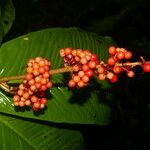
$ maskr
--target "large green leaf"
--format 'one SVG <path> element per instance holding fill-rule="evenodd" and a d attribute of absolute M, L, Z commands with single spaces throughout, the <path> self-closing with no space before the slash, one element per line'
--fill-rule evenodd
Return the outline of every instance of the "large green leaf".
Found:
<path fill-rule="evenodd" d="M 3 37 L 10 29 L 12 25 L 15 18 L 15 9 L 13 5 L 12 0 L 1 0 L 0 3 L 0 22 L 2 29 L 0 29 L 1 31 L 3 28 L 3 32 L 2 34 L 4 35 L 0 35 Z"/>
<path fill-rule="evenodd" d="M 62 66 L 62 60 L 59 55 L 59 49 L 63 47 L 69 47 L 78 48 L 89 49 L 98 54 L 101 60 L 105 60 L 107 57 L 107 47 L 113 43 L 110 37 L 101 37 L 92 33 L 88 33 L 76 28 L 70 28 L 66 29 L 62 28 L 55 28 L 53 29 L 48 29 L 36 32 L 30 33 L 8 42 L 2 45 L 0 52 L 0 76 L 7 76 L 23 74 L 24 72 L 24 68 L 29 58 L 40 56 L 48 57 L 52 63 L 52 68 L 58 68 Z M 24 117 L 32 118 L 56 122 L 74 123 L 89 124 L 106 124 L 109 122 L 109 118 L 110 112 L 109 107 L 106 103 L 104 95 L 102 89 L 96 85 L 96 88 L 94 85 L 84 90 L 80 90 L 73 92 L 66 87 L 61 86 L 55 87 L 50 90 L 50 96 L 47 109 L 41 114 L 35 114 L 31 111 L 15 111 L 14 107 L 12 103 L 12 97 L 0 91 L 0 112 L 8 113 Z M 65 80 L 62 79 L 63 75 L 53 75 L 53 82 L 59 82 L 63 83 Z"/>
<path fill-rule="evenodd" d="M 0 114 L 0 149 L 3 150 L 16 150 L 14 149 L 21 150 L 80 150 L 84 149 L 83 144 L 83 139 L 79 131 L 72 130 L 60 128 L 51 127 L 51 126 L 38 123 L 24 120 L 11 117 Z"/>

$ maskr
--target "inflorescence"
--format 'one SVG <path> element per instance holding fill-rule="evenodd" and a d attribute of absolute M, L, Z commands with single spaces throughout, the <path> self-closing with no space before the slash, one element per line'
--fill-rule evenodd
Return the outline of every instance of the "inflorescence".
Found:
<path fill-rule="evenodd" d="M 101 80 L 108 80 L 113 83 L 118 82 L 118 75 L 123 72 L 126 72 L 127 76 L 131 78 L 135 75 L 133 68 L 136 66 L 140 66 L 144 72 L 150 73 L 150 62 L 146 61 L 143 57 L 140 57 L 141 61 L 136 62 L 132 62 L 128 61 L 132 58 L 132 53 L 124 48 L 119 48 L 112 46 L 108 48 L 108 50 L 110 56 L 107 60 L 107 63 L 99 60 L 97 54 L 93 54 L 90 50 L 75 49 L 69 48 L 64 48 L 60 49 L 60 55 L 64 61 L 64 68 L 54 70 L 50 70 L 51 63 L 47 58 L 37 57 L 29 60 L 26 69 L 27 75 L 18 77 L 18 78 L 23 78 L 23 82 L 19 86 L 13 98 L 14 104 L 17 107 L 21 107 L 28 106 L 32 107 L 35 112 L 41 109 L 45 108 L 48 100 L 45 93 L 47 89 L 51 88 L 53 85 L 50 80 L 51 74 L 67 72 L 70 72 L 70 79 L 67 85 L 71 88 L 81 88 L 87 86 L 92 77 L 95 75 Z M 6 82 L 13 77 L 7 78 L 5 76 Z M 0 82 L 4 81 L 4 79 L 0 78 Z M 15 77 L 12 78 L 17 79 L 17 77 Z"/>

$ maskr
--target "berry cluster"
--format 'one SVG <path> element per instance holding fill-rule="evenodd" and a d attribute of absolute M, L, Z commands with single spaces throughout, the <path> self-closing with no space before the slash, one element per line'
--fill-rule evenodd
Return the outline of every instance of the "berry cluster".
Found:
<path fill-rule="evenodd" d="M 123 61 L 128 60 L 132 58 L 132 53 L 123 48 L 117 48 L 113 46 L 111 47 L 109 47 L 108 51 L 110 55 L 110 56 L 107 61 L 107 64 L 102 63 L 98 66 L 97 67 L 97 73 L 100 80 L 104 80 L 107 79 L 111 81 L 113 83 L 118 81 L 118 74 L 119 74 L 124 71 L 126 71 L 128 77 L 132 77 L 134 76 L 134 72 L 130 69 L 132 69 L 132 65 L 131 67 L 129 63 L 127 66 L 123 65 Z"/>
<path fill-rule="evenodd" d="M 14 99 L 14 105 L 17 106 L 23 107 L 26 106 L 32 106 L 33 110 L 37 111 L 40 109 L 41 109 L 45 108 L 47 101 L 47 100 L 45 97 L 45 92 L 47 89 L 52 87 L 52 83 L 53 82 L 49 81 L 50 74 L 49 69 L 50 71 L 51 62 L 46 59 L 41 57 L 37 57 L 33 59 L 30 59 L 27 65 L 27 73 L 24 80 L 22 84 L 20 84 L 17 92 L 15 96 L 14 94 L 13 101 Z"/>
<path fill-rule="evenodd" d="M 127 76 L 131 78 L 132 76 L 133 78 L 135 74 L 132 68 L 133 68 L 138 65 L 142 67 L 145 73 L 146 72 L 150 72 L 150 64 L 149 62 L 145 62 L 145 60 L 142 60 L 142 62 L 137 62 L 133 63 L 129 62 L 125 62 L 132 58 L 132 53 L 124 48 L 119 48 L 112 46 L 107 49 L 110 55 L 110 56 L 107 61 L 107 64 L 102 61 L 98 61 L 98 57 L 96 54 L 92 54 L 89 50 L 76 49 L 68 48 L 60 49 L 60 55 L 64 60 L 65 66 L 71 66 L 73 67 L 73 71 L 71 75 L 71 79 L 68 83 L 69 87 L 83 87 L 87 85 L 91 77 L 96 73 L 98 77 L 100 80 L 104 80 L 108 79 L 109 81 L 113 83 L 118 81 L 118 76 L 122 71 L 126 72 Z"/>
<path fill-rule="evenodd" d="M 65 66 L 71 65 L 73 68 L 73 72 L 71 74 L 71 78 L 69 82 L 68 81 L 68 86 L 73 88 L 74 87 L 83 87 L 87 85 L 90 80 L 91 77 L 93 76 L 97 65 L 99 64 L 98 57 L 96 54 L 93 54 L 89 51 L 91 50 L 74 49 L 70 48 L 60 49 L 60 56 L 63 57 L 65 64 Z"/>
<path fill-rule="evenodd" d="M 113 83 L 118 81 L 118 74 L 119 74 L 124 71 L 125 73 L 126 71 L 127 76 L 131 78 L 134 77 L 135 73 L 134 74 L 133 68 L 138 65 L 142 67 L 145 73 L 146 72 L 150 72 L 150 63 L 148 62 L 146 62 L 146 64 L 144 59 L 143 62 L 134 62 L 136 63 L 126 62 L 126 61 L 132 58 L 132 53 L 124 48 L 117 48 L 113 46 L 112 46 L 110 47 L 109 47 L 108 51 L 110 55 L 110 56 L 107 61 L 107 64 L 105 64 L 102 62 L 98 67 L 97 65 L 98 71 L 97 69 L 98 76 L 100 80 L 105 80 L 106 78 L 110 80 Z"/>

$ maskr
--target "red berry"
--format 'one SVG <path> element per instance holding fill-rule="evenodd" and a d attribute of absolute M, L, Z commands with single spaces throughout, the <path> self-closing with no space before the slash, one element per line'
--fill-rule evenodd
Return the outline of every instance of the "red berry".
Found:
<path fill-rule="evenodd" d="M 37 111 L 40 107 L 40 102 L 35 102 L 33 105 L 33 110 Z"/>
<path fill-rule="evenodd" d="M 69 88 L 70 86 L 71 88 L 76 86 L 76 82 L 74 80 L 70 80 L 68 84 Z"/>
<path fill-rule="evenodd" d="M 97 61 L 98 60 L 98 56 L 96 54 L 92 54 L 91 57 L 91 59 L 89 60 L 93 61 Z"/>
<path fill-rule="evenodd" d="M 110 57 L 107 62 L 108 64 L 108 65 L 112 66 L 115 65 L 116 61 L 114 58 L 115 57 Z"/>
<path fill-rule="evenodd" d="M 127 76 L 131 78 L 135 76 L 133 75 L 135 75 L 133 71 L 132 70 L 127 72 Z"/>
<path fill-rule="evenodd" d="M 117 58 L 120 59 L 124 59 L 125 55 L 123 51 L 122 53 L 121 51 L 117 53 Z"/>
<path fill-rule="evenodd" d="M 143 63 L 143 68 L 144 72 L 150 72 L 150 63 L 145 63 L 144 65 Z"/>
<path fill-rule="evenodd" d="M 89 77 L 87 76 L 83 76 L 82 79 L 82 81 L 86 83 L 89 82 Z"/>
<path fill-rule="evenodd" d="M 113 70 L 115 72 L 113 73 L 119 74 L 122 70 L 123 69 L 119 66 L 114 66 Z"/>
<path fill-rule="evenodd" d="M 83 64 L 85 65 L 82 65 L 82 70 L 86 72 L 87 71 L 89 70 L 89 66 L 87 64 Z"/>
<path fill-rule="evenodd" d="M 80 68 L 79 65 L 74 65 L 73 67 L 73 71 L 77 72 L 77 70 L 78 72 Z"/>
<path fill-rule="evenodd" d="M 85 72 L 85 75 L 89 76 L 87 77 L 92 77 L 94 75 L 94 71 L 90 69 L 89 70 Z"/>
<path fill-rule="evenodd" d="M 85 83 L 81 80 L 77 83 L 78 87 L 84 87 L 85 85 Z"/>
<path fill-rule="evenodd" d="M 79 82 L 80 81 L 80 77 L 78 75 L 74 75 L 72 78 L 74 82 Z"/>
<path fill-rule="evenodd" d="M 16 102 L 20 100 L 20 97 L 17 95 L 16 94 L 13 98 L 14 101 Z"/>
<path fill-rule="evenodd" d="M 110 55 L 115 55 L 116 53 L 116 47 L 112 46 L 111 47 L 110 46 L 108 50 Z"/>
<path fill-rule="evenodd" d="M 72 48 L 67 48 L 64 50 L 65 54 L 66 55 L 67 55 L 71 54 L 72 50 Z"/>
<path fill-rule="evenodd" d="M 126 51 L 128 52 L 125 52 L 125 57 L 124 55 L 125 59 L 131 59 L 132 57 L 132 53 L 130 51 Z"/>
<path fill-rule="evenodd" d="M 46 104 L 48 100 L 45 98 L 41 98 L 40 102 L 43 104 Z"/>
<path fill-rule="evenodd" d="M 33 78 L 33 74 L 29 73 L 28 73 L 25 78 L 27 80 L 31 80 Z"/>
<path fill-rule="evenodd" d="M 31 100 L 33 103 L 38 102 L 38 100 L 39 100 L 37 96 L 33 96 L 32 95 Z"/>
<path fill-rule="evenodd" d="M 96 62 L 94 61 L 90 61 L 88 64 L 89 67 L 93 69 L 96 67 Z"/>
<path fill-rule="evenodd" d="M 79 71 L 78 74 L 79 77 L 83 77 L 85 75 L 84 71 Z"/>
<path fill-rule="evenodd" d="M 118 76 L 116 75 L 114 75 L 112 79 L 110 80 L 113 84 L 114 83 L 118 81 Z"/>
<path fill-rule="evenodd" d="M 99 76 L 98 76 L 100 80 L 105 80 L 106 79 L 106 75 L 104 74 L 99 74 Z"/>
<path fill-rule="evenodd" d="M 114 76 L 114 73 L 110 72 L 108 72 L 106 76 L 107 78 L 111 80 Z"/>
<path fill-rule="evenodd" d="M 104 73 L 106 69 L 103 67 L 99 67 L 98 69 L 98 73 L 103 74 Z"/>

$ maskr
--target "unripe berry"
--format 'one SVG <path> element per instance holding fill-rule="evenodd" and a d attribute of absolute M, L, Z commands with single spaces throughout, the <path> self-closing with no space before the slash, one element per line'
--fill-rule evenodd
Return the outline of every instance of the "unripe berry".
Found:
<path fill-rule="evenodd" d="M 64 49 L 60 49 L 60 56 L 62 57 L 66 56 L 65 55 Z"/>

